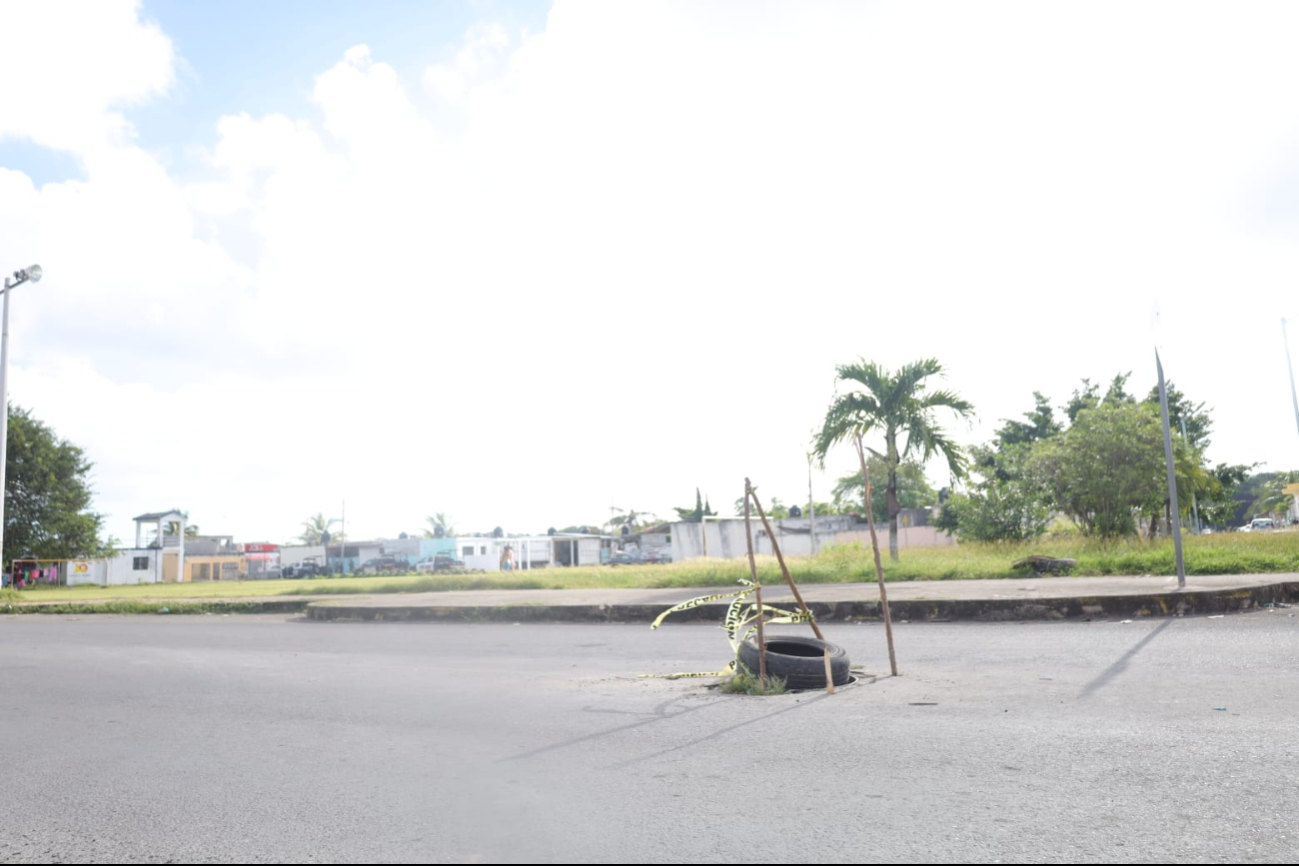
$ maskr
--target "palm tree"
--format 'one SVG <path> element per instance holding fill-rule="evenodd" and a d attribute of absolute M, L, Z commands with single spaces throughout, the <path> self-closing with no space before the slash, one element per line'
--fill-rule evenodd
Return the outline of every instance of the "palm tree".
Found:
<path fill-rule="evenodd" d="M 614 529 L 625 525 L 633 532 L 658 521 L 657 517 L 648 511 L 638 511 L 634 509 L 619 509 L 615 507 L 614 510 L 624 512 L 611 518 L 607 525 Z"/>
<path fill-rule="evenodd" d="M 427 517 L 428 528 L 423 530 L 423 537 L 427 539 L 431 539 L 439 537 L 450 537 L 456 535 L 456 530 L 451 524 L 449 519 L 444 512 L 437 512 L 432 516 Z"/>
<path fill-rule="evenodd" d="M 337 520 L 329 520 L 323 517 L 323 513 L 318 513 L 303 523 L 303 532 L 299 538 L 304 544 L 312 546 L 321 544 L 323 534 L 328 531 L 332 525 L 338 522 Z M 331 533 L 331 541 L 339 541 L 343 539 L 341 535 L 336 536 Z"/>
<path fill-rule="evenodd" d="M 836 367 L 838 380 L 851 383 L 854 390 L 838 396 L 832 401 L 816 439 L 814 452 L 823 467 L 829 448 L 845 440 L 853 440 L 861 447 L 861 438 L 872 433 L 882 434 L 884 450 L 866 449 L 884 461 L 887 467 L 886 501 L 889 518 L 889 544 L 891 560 L 898 560 L 897 534 L 899 506 L 897 497 L 898 467 L 904 459 L 918 455 L 922 464 L 935 454 L 941 454 L 946 460 L 953 477 L 964 477 L 967 461 L 961 449 L 936 423 L 935 409 L 949 409 L 962 419 L 973 415 L 973 406 L 950 390 L 927 391 L 925 379 L 943 374 L 943 366 L 932 357 L 906 365 L 894 373 L 873 362 L 864 361 Z"/>
<path fill-rule="evenodd" d="M 1258 494 L 1247 510 L 1247 518 L 1263 515 L 1284 514 L 1290 510 L 1294 497 L 1284 491 L 1286 487 L 1299 481 L 1299 472 L 1278 472 L 1258 486 Z"/>

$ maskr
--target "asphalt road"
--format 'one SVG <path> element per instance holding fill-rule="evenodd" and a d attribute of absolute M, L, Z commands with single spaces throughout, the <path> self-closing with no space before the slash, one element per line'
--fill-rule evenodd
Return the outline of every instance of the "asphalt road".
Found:
<path fill-rule="evenodd" d="M 1223 617 L 1089 623 L 899 625 L 895 632 L 903 677 L 850 686 L 835 696 L 724 697 L 697 681 L 639 680 L 636 673 L 710 669 L 726 660 L 725 637 L 713 626 L 503 625 L 414 625 L 305 622 L 273 617 L 0 617 L 0 862 L 134 862 L 407 861 L 422 862 L 980 862 L 1293 861 L 1299 857 L 1299 619 L 1281 610 Z M 871 673 L 887 672 L 881 627 L 838 625 L 827 632 Z"/>

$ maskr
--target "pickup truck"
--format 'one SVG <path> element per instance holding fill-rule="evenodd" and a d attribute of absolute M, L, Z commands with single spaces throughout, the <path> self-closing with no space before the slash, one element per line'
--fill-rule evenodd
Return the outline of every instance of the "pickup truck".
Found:
<path fill-rule="evenodd" d="M 324 573 L 324 569 L 317 563 L 313 561 L 306 561 L 283 567 L 280 576 L 287 579 L 311 577 L 319 576 Z"/>
<path fill-rule="evenodd" d="M 427 558 L 416 563 L 415 569 L 417 573 L 453 572 L 465 572 L 465 563 L 449 554 L 439 554 L 431 558 Z"/>

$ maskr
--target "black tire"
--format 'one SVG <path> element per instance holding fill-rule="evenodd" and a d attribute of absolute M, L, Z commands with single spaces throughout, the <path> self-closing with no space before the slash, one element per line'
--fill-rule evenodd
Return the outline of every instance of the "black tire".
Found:
<path fill-rule="evenodd" d="M 850 661 L 844 649 L 834 644 L 809 637 L 780 635 L 767 638 L 766 669 L 768 675 L 784 679 L 788 689 L 826 689 L 825 665 L 824 656 L 829 649 L 832 681 L 837 686 L 846 684 L 850 678 Z M 758 649 L 755 636 L 741 644 L 739 661 L 755 675 L 759 672 Z"/>

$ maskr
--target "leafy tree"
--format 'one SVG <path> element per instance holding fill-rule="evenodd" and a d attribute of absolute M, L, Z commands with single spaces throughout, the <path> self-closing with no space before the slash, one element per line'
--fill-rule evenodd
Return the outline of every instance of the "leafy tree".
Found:
<path fill-rule="evenodd" d="M 764 506 L 763 510 L 770 519 L 781 519 L 789 517 L 789 507 L 785 505 L 776 497 L 772 497 L 770 504 Z M 742 517 L 744 513 L 745 496 L 735 499 L 734 505 L 736 516 Z M 758 520 L 757 509 L 750 508 L 750 517 Z"/>
<path fill-rule="evenodd" d="M 1161 421 L 1148 405 L 1120 402 L 1105 402 L 1093 408 L 1080 410 L 1072 426 L 1064 433 L 1034 445 L 1026 468 L 1040 478 L 1051 494 L 1055 506 L 1066 514 L 1084 534 L 1107 538 L 1135 533 L 1135 515 L 1159 507 L 1166 492 Z"/>
<path fill-rule="evenodd" d="M 1082 390 L 1075 389 L 1064 409 L 1071 425 L 1075 422 L 1079 413 L 1083 410 L 1093 408 L 1104 403 L 1112 405 L 1120 403 L 1131 403 L 1136 401 L 1127 390 L 1127 380 L 1131 377 L 1131 372 L 1115 375 L 1103 396 L 1100 394 L 1099 385 L 1092 383 L 1089 378 L 1082 379 Z"/>
<path fill-rule="evenodd" d="M 1099 387 L 1091 382 L 1089 378 L 1083 378 L 1081 390 L 1076 387 L 1070 399 L 1066 404 L 1064 410 L 1070 424 L 1074 423 L 1079 413 L 1086 409 L 1095 408 L 1100 402 Z"/>
<path fill-rule="evenodd" d="M 1107 390 L 1103 402 L 1112 405 L 1120 403 L 1131 403 L 1136 402 L 1134 396 L 1127 391 L 1127 381 L 1132 375 L 1130 371 L 1128 373 L 1116 374 Z"/>
<path fill-rule="evenodd" d="M 688 508 L 674 507 L 674 511 L 678 514 L 679 519 L 684 522 L 693 523 L 698 523 L 702 522 L 705 516 L 715 516 L 715 512 L 713 512 L 710 505 L 706 505 L 704 500 L 700 493 L 699 488 L 696 488 L 696 506 L 692 509 Z"/>
<path fill-rule="evenodd" d="M 1022 542 L 1040 537 L 1049 526 L 1053 513 L 1050 491 L 1041 477 L 1030 468 L 1029 461 L 1035 444 L 1020 442 L 999 448 L 979 447 L 971 449 L 976 471 L 983 478 L 966 494 L 953 496 L 944 506 L 936 523 L 939 527 L 956 533 L 961 540 L 989 542 Z"/>
<path fill-rule="evenodd" d="M 1053 409 L 1048 399 L 1039 392 L 1033 391 L 1035 405 L 1034 409 L 1024 414 L 1025 421 L 1006 420 L 996 432 L 996 440 L 1000 449 L 1019 444 L 1026 444 L 1049 438 L 1061 432 L 1062 426 L 1055 418 Z"/>
<path fill-rule="evenodd" d="M 444 512 L 436 512 L 435 514 L 426 518 L 427 528 L 423 529 L 422 534 L 423 538 L 430 539 L 441 537 L 452 537 L 456 535 L 456 528 L 452 525 L 450 520 Z"/>
<path fill-rule="evenodd" d="M 972 405 L 950 390 L 929 391 L 927 380 L 943 373 L 943 366 L 935 359 L 926 359 L 906 365 L 894 374 L 876 363 L 863 361 L 837 367 L 838 381 L 850 383 L 852 390 L 835 398 L 827 411 L 821 430 L 816 439 L 814 453 L 822 464 L 831 446 L 846 440 L 860 440 L 871 434 L 878 434 L 883 440 L 884 451 L 868 448 L 872 454 L 884 459 L 887 471 L 886 502 L 889 521 L 890 558 L 898 559 L 898 468 L 905 458 L 917 456 L 921 464 L 937 453 L 944 457 L 953 476 L 962 477 L 966 470 L 966 461 L 961 449 L 937 423 L 937 410 L 946 408 L 962 419 L 973 415 Z"/>
<path fill-rule="evenodd" d="M 10 406 L 8 412 L 3 556 L 8 560 L 20 557 L 56 559 L 97 555 L 107 546 L 98 539 L 104 516 L 90 510 L 92 494 L 88 476 L 93 464 L 86 459 L 82 449 L 58 437 L 51 428 L 31 416 L 28 410 Z"/>
<path fill-rule="evenodd" d="M 1244 489 L 1257 464 L 1243 465 L 1219 464 L 1210 470 L 1216 482 L 1214 495 L 1202 497 L 1199 503 L 1202 520 L 1210 526 L 1219 527 L 1237 526 L 1243 523 L 1243 517 L 1256 495 Z"/>
<path fill-rule="evenodd" d="M 1166 384 L 1166 390 L 1171 430 L 1174 436 L 1180 435 L 1182 423 L 1185 423 L 1187 440 L 1192 447 L 1202 451 L 1209 447 L 1212 422 L 1203 402 L 1197 404 L 1193 403 L 1168 380 Z M 1143 402 L 1158 408 L 1160 403 L 1157 384 L 1151 390 Z"/>

